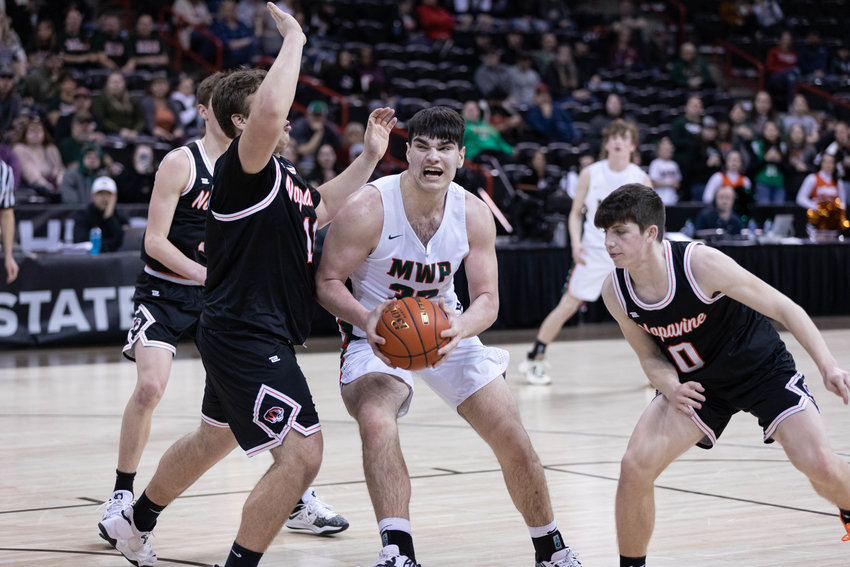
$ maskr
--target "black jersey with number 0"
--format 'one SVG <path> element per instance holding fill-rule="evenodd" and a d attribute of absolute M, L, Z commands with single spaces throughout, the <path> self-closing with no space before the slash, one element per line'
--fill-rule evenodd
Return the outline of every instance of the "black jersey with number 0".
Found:
<path fill-rule="evenodd" d="M 213 179 L 210 163 L 202 143 L 199 140 L 173 150 L 177 152 L 182 151 L 188 154 L 190 166 L 190 174 L 189 179 L 178 200 L 167 237 L 170 242 L 187 257 L 206 266 L 206 257 L 204 251 L 205 223 Z M 147 253 L 143 241 L 141 256 L 146 265 L 145 271 L 154 276 L 178 283 L 188 283 L 189 281 L 152 257 Z"/>
<path fill-rule="evenodd" d="M 207 328 L 225 330 L 243 329 L 273 335 L 296 344 L 303 343 L 309 333 L 315 306 L 315 266 L 313 262 L 313 249 L 317 222 L 315 209 L 320 199 L 319 193 L 307 185 L 291 162 L 281 157 L 272 157 L 264 169 L 254 175 L 245 173 L 238 158 L 238 137 L 215 164 L 215 190 L 211 196 L 206 233 L 208 268 L 201 324 Z"/>
<path fill-rule="evenodd" d="M 664 241 L 668 280 L 667 296 L 655 304 L 648 304 L 640 300 L 634 292 L 628 270 L 616 269 L 614 273 L 614 287 L 618 301 L 632 321 L 651 335 L 661 350 L 676 368 L 681 382 L 691 381 L 717 385 L 730 384 L 768 372 L 779 364 L 793 364 L 793 360 L 772 325 L 764 315 L 722 294 L 709 297 L 697 284 L 690 265 L 693 249 L 700 244 Z"/>

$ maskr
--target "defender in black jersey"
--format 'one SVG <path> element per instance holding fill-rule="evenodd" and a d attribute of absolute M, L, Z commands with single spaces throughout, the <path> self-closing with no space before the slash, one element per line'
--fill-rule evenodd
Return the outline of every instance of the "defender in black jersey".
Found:
<path fill-rule="evenodd" d="M 622 461 L 616 506 L 617 531 L 622 567 L 643 567 L 654 520 L 653 483 L 663 470 L 695 443 L 710 449 L 733 414 L 743 410 L 756 416 L 764 430 L 764 442 L 779 441 L 793 465 L 807 475 L 817 493 L 837 505 L 850 537 L 850 466 L 833 453 L 825 434 L 819 411 L 791 357 L 767 316 L 786 326 L 818 365 L 827 389 L 841 397 L 846 405 L 850 399 L 850 374 L 839 367 L 820 333 L 802 308 L 715 249 L 697 244 L 663 242 L 664 206 L 653 189 L 636 183 L 618 188 L 602 201 L 595 216 L 595 225 L 605 230 L 605 246 L 616 267 L 603 286 L 603 298 L 658 394 L 637 423 Z"/>
<path fill-rule="evenodd" d="M 214 90 L 212 102 L 221 130 L 234 140 L 216 164 L 205 241 L 208 264 L 204 304 L 196 339 L 207 374 L 200 428 L 175 443 L 163 456 L 156 473 L 140 499 L 119 518 L 101 522 L 101 532 L 133 563 L 148 565 L 154 556 L 149 536 L 159 513 L 197 478 L 239 444 L 250 456 L 269 449 L 275 462 L 250 494 L 244 506 L 241 524 L 225 567 L 254 567 L 316 474 L 321 460 L 322 440 L 318 418 L 305 379 L 295 360 L 293 345 L 304 342 L 312 319 L 314 282 L 313 247 L 316 229 L 330 221 L 347 196 L 367 181 L 387 147 L 389 134 L 396 122 L 391 108 L 376 109 L 369 117 L 363 153 L 336 178 L 314 190 L 306 185 L 291 163 L 278 156 L 289 141 L 288 113 L 294 97 L 305 36 L 296 20 L 271 3 L 266 4 L 284 40 L 270 71 L 236 70 L 221 80 Z"/>

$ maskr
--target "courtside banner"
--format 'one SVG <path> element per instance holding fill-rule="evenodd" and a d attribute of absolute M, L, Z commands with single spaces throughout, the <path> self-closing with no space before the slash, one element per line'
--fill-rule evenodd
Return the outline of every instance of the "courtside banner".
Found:
<path fill-rule="evenodd" d="M 5 284 L 5 270 L 0 262 L 0 349 L 4 348 L 62 344 L 75 345 L 112 343 L 120 345 L 133 321 L 133 297 L 135 281 L 143 265 L 138 250 L 95 255 L 74 255 L 42 254 L 15 258 L 19 265 L 19 277 L 11 284 Z"/>

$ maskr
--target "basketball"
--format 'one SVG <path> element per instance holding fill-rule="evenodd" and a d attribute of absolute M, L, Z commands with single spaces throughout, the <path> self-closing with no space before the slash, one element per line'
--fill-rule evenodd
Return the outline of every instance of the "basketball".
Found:
<path fill-rule="evenodd" d="M 448 318 L 438 305 L 424 297 L 404 297 L 393 302 L 384 311 L 377 325 L 377 333 L 385 339 L 385 344 L 379 346 L 380 350 L 398 368 L 409 370 L 420 370 L 433 365 L 440 358 L 436 351 L 451 340 L 440 336 L 442 331 L 449 328 Z"/>

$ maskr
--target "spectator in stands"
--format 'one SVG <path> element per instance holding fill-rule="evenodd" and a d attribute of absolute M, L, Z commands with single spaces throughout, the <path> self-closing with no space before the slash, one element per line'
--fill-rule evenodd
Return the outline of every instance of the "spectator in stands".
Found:
<path fill-rule="evenodd" d="M 334 178 L 341 173 L 343 169 L 337 163 L 337 154 L 334 148 L 329 144 L 323 144 L 318 149 L 314 158 L 314 166 L 304 179 L 312 186 L 317 187 Z"/>
<path fill-rule="evenodd" d="M 501 162 L 511 161 L 510 157 L 513 153 L 513 147 L 507 143 L 493 126 L 483 119 L 481 109 L 478 102 L 474 100 L 469 100 L 464 103 L 462 114 L 465 121 L 464 143 L 465 147 L 465 158 L 473 161 L 484 152 L 491 155 Z"/>
<path fill-rule="evenodd" d="M 646 68 L 658 70 L 668 74 L 672 68 L 672 62 L 676 57 L 676 48 L 672 40 L 670 35 L 664 27 L 659 26 L 654 29 L 650 35 L 644 59 Z"/>
<path fill-rule="evenodd" d="M 420 5 L 415 8 L 415 14 L 419 24 L 424 33 L 425 38 L 431 41 L 445 42 L 451 40 L 454 32 L 455 24 L 452 14 L 445 8 L 439 5 L 438 0 L 422 0 Z"/>
<path fill-rule="evenodd" d="M 811 113 L 806 97 L 801 93 L 795 95 L 792 101 L 789 113 L 784 116 L 783 123 L 783 130 L 788 133 L 794 124 L 801 124 L 805 131 L 807 141 L 813 144 L 817 143 L 820 139 L 820 125 L 818 121 Z"/>
<path fill-rule="evenodd" d="M 665 206 L 674 205 L 678 202 L 678 194 L 682 179 L 681 171 L 678 165 L 672 158 L 674 148 L 668 137 L 664 137 L 657 142 L 656 158 L 649 163 L 648 173 L 653 188 L 659 195 Z"/>
<path fill-rule="evenodd" d="M 507 100 L 507 94 L 503 88 L 497 88 L 492 91 L 483 108 L 482 118 L 495 128 L 507 143 L 513 145 L 520 141 L 525 131 L 526 125 L 520 110 Z"/>
<path fill-rule="evenodd" d="M 756 138 L 763 129 L 764 125 L 767 121 L 777 121 L 777 114 L 774 107 L 772 96 L 766 91 L 760 91 L 755 94 L 752 108 L 749 119 L 750 124 L 755 134 Z"/>
<path fill-rule="evenodd" d="M 6 274 L 5 281 L 7 285 L 12 283 L 17 277 L 19 269 L 13 255 L 13 248 L 15 228 L 14 209 L 16 184 L 14 175 L 10 166 L 0 159 L 0 244 L 2 244 L 4 257 L 4 266 Z"/>
<path fill-rule="evenodd" d="M 50 54 L 58 52 L 58 39 L 54 23 L 51 19 L 43 18 L 38 21 L 35 32 L 28 43 L 26 49 L 27 58 L 29 67 L 36 67 L 42 64 L 45 58 Z"/>
<path fill-rule="evenodd" d="M 808 175 L 801 184 L 796 196 L 796 203 L 806 209 L 817 209 L 818 203 L 833 201 L 838 198 L 842 208 L 846 208 L 846 194 L 845 187 L 834 177 L 836 164 L 834 155 L 822 154 L 819 171 Z"/>
<path fill-rule="evenodd" d="M 679 166 L 683 175 L 682 192 L 679 200 L 690 200 L 691 196 L 690 191 L 691 186 L 694 182 L 691 173 L 691 159 L 698 151 L 702 124 L 703 104 L 701 98 L 697 96 L 692 96 L 687 99 L 683 114 L 675 118 L 671 127 L 670 139 L 675 148 L 673 158 Z"/>
<path fill-rule="evenodd" d="M 7 65 L 11 67 L 17 79 L 23 78 L 26 73 L 27 67 L 27 57 L 20 40 L 19 36 L 11 26 L 11 22 L 4 12 L 0 12 L 0 65 Z"/>
<path fill-rule="evenodd" d="M 632 31 L 628 28 L 621 28 L 616 35 L 616 43 L 611 47 L 608 60 L 608 67 L 617 70 L 639 70 L 643 68 L 643 64 L 640 52 L 632 43 Z"/>
<path fill-rule="evenodd" d="M 93 119 L 89 113 L 82 113 L 72 115 L 70 130 L 70 135 L 58 141 L 57 146 L 59 150 L 62 161 L 64 167 L 76 167 L 80 161 L 84 149 L 87 145 L 94 144 L 99 146 L 96 141 L 97 137 Z"/>
<path fill-rule="evenodd" d="M 64 169 L 58 149 L 39 118 L 35 115 L 24 129 L 18 141 L 12 148 L 20 163 L 22 170 L 22 183 L 48 202 L 59 202 L 59 189 L 64 173 Z"/>
<path fill-rule="evenodd" d="M 850 80 L 850 40 L 844 39 L 842 43 L 837 47 L 830 61 L 829 68 L 829 74 L 831 78 L 840 82 Z"/>
<path fill-rule="evenodd" d="M 174 23 L 179 31 L 178 35 L 180 43 L 184 49 L 197 49 L 199 41 L 193 42 L 193 34 L 196 33 L 193 26 L 198 26 L 207 28 L 213 24 L 213 17 L 205 0 L 175 0 L 173 5 Z M 253 20 L 253 13 L 252 16 L 250 20 Z"/>
<path fill-rule="evenodd" d="M 482 64 L 477 67 L 474 74 L 474 83 L 484 98 L 489 98 L 493 90 L 497 88 L 505 89 L 509 83 L 510 77 L 508 67 L 500 62 L 501 52 L 497 49 L 493 48 L 483 54 L 482 59 Z"/>
<path fill-rule="evenodd" d="M 783 98 L 786 105 L 790 102 L 793 96 L 794 84 L 801 79 L 801 73 L 798 64 L 798 58 L 793 45 L 793 39 L 790 31 L 786 30 L 780 34 L 779 43 L 768 51 L 765 67 L 768 73 L 768 85 L 773 93 Z"/>
<path fill-rule="evenodd" d="M 178 123 L 181 129 L 183 129 L 187 137 L 201 136 L 200 129 L 200 125 L 201 119 L 198 112 L 195 93 L 196 87 L 194 78 L 186 74 L 179 76 L 176 87 L 169 97 L 178 112 Z"/>
<path fill-rule="evenodd" d="M 702 201 L 711 204 L 718 189 L 722 186 L 732 187 L 736 195 L 736 199 L 741 207 L 750 206 L 754 201 L 754 195 L 751 180 L 743 174 L 743 164 L 742 155 L 737 151 L 731 151 L 725 157 L 722 170 L 714 173 L 708 179 L 702 195 Z"/>
<path fill-rule="evenodd" d="M 100 125 L 104 133 L 118 136 L 128 141 L 134 141 L 145 126 L 145 119 L 144 112 L 140 104 L 130 96 L 124 76 L 120 71 L 112 71 L 108 77 L 103 92 L 93 100 L 91 109 L 92 113 Z"/>
<path fill-rule="evenodd" d="M 74 99 L 76 90 L 78 87 L 78 83 L 69 70 L 60 74 L 58 81 L 58 90 L 55 96 L 50 99 L 46 105 L 46 118 L 51 127 L 55 129 L 56 124 L 61 117 L 69 115 L 74 112 L 75 108 Z"/>
<path fill-rule="evenodd" d="M 755 197 L 757 205 L 778 204 L 784 203 L 786 195 L 785 184 L 785 174 L 788 165 L 787 158 L 787 148 L 781 137 L 778 125 L 772 121 L 767 121 L 764 126 L 761 136 L 751 144 L 750 175 L 755 183 Z"/>
<path fill-rule="evenodd" d="M 72 136 L 73 121 L 78 118 L 82 119 L 89 124 L 88 132 L 86 142 L 93 141 L 99 144 L 103 144 L 105 138 L 104 134 L 100 131 L 97 123 L 91 111 L 92 101 L 89 91 L 86 87 L 80 86 L 75 89 L 73 100 L 73 108 L 71 112 L 67 112 L 59 116 L 54 127 L 54 139 L 62 150 L 61 141 Z"/>
<path fill-rule="evenodd" d="M 689 170 L 690 182 L 690 198 L 693 202 L 702 200 L 706 182 L 712 175 L 720 170 L 723 164 L 722 155 L 717 143 L 717 137 L 718 131 L 717 122 L 712 116 L 704 116 L 696 152 L 691 158 Z"/>
<path fill-rule="evenodd" d="M 556 190 L 559 185 L 560 177 L 555 170 L 548 168 L 547 154 L 541 149 L 538 149 L 533 152 L 529 161 L 530 168 L 519 180 L 517 184 L 517 189 L 531 193 L 539 197 L 544 198 L 550 193 Z M 539 215 L 540 211 L 536 211 Z"/>
<path fill-rule="evenodd" d="M 117 196 L 117 187 L 115 182 L 110 176 L 99 176 L 92 183 L 90 194 L 90 203 L 76 213 L 74 217 L 74 242 L 86 242 L 90 240 L 90 230 L 96 227 L 101 229 L 101 252 L 110 252 L 118 250 L 123 242 L 125 229 L 129 223 L 120 212 L 116 210 Z"/>
<path fill-rule="evenodd" d="M 351 51 L 345 47 L 341 47 L 337 52 L 336 61 L 323 69 L 320 76 L 323 82 L 327 87 L 340 94 L 346 96 L 352 96 L 358 98 L 362 97 L 361 75 L 360 70 L 353 59 Z"/>
<path fill-rule="evenodd" d="M 835 125 L 833 133 L 833 140 L 828 143 L 821 154 L 829 154 L 835 156 L 835 176 L 844 187 L 846 193 L 847 185 L 850 181 L 850 129 L 845 121 L 838 121 Z M 820 160 L 816 158 L 816 163 L 819 165 Z"/>
<path fill-rule="evenodd" d="M 149 203 L 157 165 L 154 161 L 153 148 L 147 144 L 138 143 L 134 146 L 131 163 L 126 166 L 116 161 L 110 169 L 110 173 L 116 180 L 119 190 L 119 200 L 123 203 Z"/>
<path fill-rule="evenodd" d="M 712 205 L 704 208 L 698 213 L 694 221 L 694 229 L 697 231 L 705 230 L 720 229 L 729 235 L 736 235 L 740 234 L 743 227 L 742 219 L 735 213 L 733 209 L 736 197 L 735 191 L 732 187 L 724 185 L 718 188 L 712 200 Z"/>
<path fill-rule="evenodd" d="M 11 126 L 16 117 L 18 117 L 21 111 L 22 105 L 21 97 L 15 89 L 16 81 L 14 71 L 9 65 L 0 65 L 0 132 L 6 132 Z"/>
<path fill-rule="evenodd" d="M 365 131 L 365 127 L 362 123 L 355 121 L 351 121 L 346 125 L 342 135 L 342 143 L 337 152 L 337 158 L 336 162 L 340 167 L 344 168 L 351 164 L 358 155 L 364 151 Z"/>
<path fill-rule="evenodd" d="M 16 188 L 20 186 L 21 178 L 21 169 L 20 162 L 10 146 L 0 141 L 0 161 L 4 162 L 11 168 L 14 179 L 14 187 Z"/>
<path fill-rule="evenodd" d="M 97 61 L 92 52 L 90 38 L 83 28 L 83 15 L 81 11 L 72 5 L 66 13 L 63 31 L 59 34 L 58 41 L 60 51 L 66 68 L 82 71 L 89 69 Z"/>
<path fill-rule="evenodd" d="M 520 55 L 526 54 L 525 45 L 525 38 L 522 31 L 517 25 L 509 24 L 508 30 L 504 37 L 504 46 L 501 56 L 502 62 L 510 66 L 515 65 Z"/>
<path fill-rule="evenodd" d="M 381 68 L 375 60 L 373 48 L 369 45 L 365 45 L 360 48 L 358 66 L 360 87 L 363 94 L 368 100 L 380 99 L 386 94 L 387 84 L 386 78 Z"/>
<path fill-rule="evenodd" d="M 129 38 L 130 56 L 126 64 L 123 68 L 123 72 L 138 71 L 147 71 L 151 73 L 163 72 L 167 74 L 169 63 L 169 57 L 167 47 L 164 41 L 154 29 L 153 17 L 147 13 L 142 13 L 137 17 L 135 29 Z"/>
<path fill-rule="evenodd" d="M 646 18 L 636 13 L 634 5 L 631 0 L 621 0 L 618 3 L 618 11 L 614 19 L 609 25 L 609 29 L 616 34 L 627 31 L 631 38 L 638 46 L 642 47 L 646 41 L 646 31 L 649 27 L 649 23 Z"/>
<path fill-rule="evenodd" d="M 616 93 L 611 92 L 606 96 L 603 112 L 594 116 L 589 122 L 586 139 L 590 144 L 592 153 L 597 154 L 601 148 L 601 142 L 603 130 L 611 122 L 616 119 L 622 119 L 631 123 L 638 124 L 637 120 L 633 115 L 625 113 L 621 97 Z"/>
<path fill-rule="evenodd" d="M 816 27 L 811 27 L 807 32 L 806 37 L 803 44 L 798 47 L 797 51 L 799 68 L 803 78 L 812 82 L 819 84 L 826 76 L 828 71 L 829 53 L 826 47 L 822 44 L 820 34 Z"/>
<path fill-rule="evenodd" d="M 557 35 L 552 32 L 547 32 L 541 35 L 539 48 L 532 52 L 534 67 L 542 78 L 547 73 L 552 63 L 555 61 L 558 47 L 558 42 Z"/>
<path fill-rule="evenodd" d="M 103 69 L 123 69 L 129 60 L 130 54 L 130 43 L 123 33 L 120 16 L 116 12 L 108 11 L 99 16 L 100 29 L 92 36 L 92 51 L 97 58 L 97 62 Z"/>
<path fill-rule="evenodd" d="M 541 82 L 540 75 L 531 67 L 531 56 L 524 52 L 517 55 L 515 64 L 508 66 L 508 91 L 509 99 L 521 109 L 527 109 L 534 103 L 535 89 Z"/>
<path fill-rule="evenodd" d="M 96 178 L 105 174 L 105 166 L 103 158 L 103 150 L 96 144 L 90 143 L 83 147 L 80 153 L 80 158 L 78 162 L 73 162 L 66 171 L 60 186 L 61 202 L 68 205 L 83 205 L 90 201 L 92 185 Z"/>
<path fill-rule="evenodd" d="M 417 16 L 414 12 L 414 4 L 413 0 L 401 0 L 394 5 L 396 11 L 392 18 L 391 32 L 391 36 L 394 41 L 401 44 L 405 44 L 417 41 L 424 36 L 420 27 Z"/>
<path fill-rule="evenodd" d="M 533 135 L 539 143 L 559 142 L 575 142 L 579 140 L 580 134 L 574 127 L 571 117 L 566 109 L 554 104 L 548 88 L 544 83 L 540 83 L 535 90 L 534 104 L 529 110 L 526 117 L 526 122 L 529 133 Z"/>
<path fill-rule="evenodd" d="M 181 146 L 185 133 L 180 122 L 180 108 L 170 97 L 170 85 L 167 76 L 154 76 L 148 86 L 148 93 L 140 102 L 145 118 L 145 130 L 160 140 Z"/>
<path fill-rule="evenodd" d="M 342 144 L 341 138 L 336 126 L 328 118 L 328 106 L 324 101 L 314 100 L 308 105 L 306 115 L 293 121 L 290 136 L 295 142 L 302 167 L 308 170 L 313 167 L 315 154 L 321 145 L 329 144 L 337 150 Z"/>
<path fill-rule="evenodd" d="M 734 149 L 738 151 L 745 151 L 749 144 L 757 136 L 756 131 L 752 125 L 748 120 L 747 114 L 742 104 L 736 103 L 730 108 L 728 116 L 732 137 L 732 144 Z"/>
<path fill-rule="evenodd" d="M 596 49 L 592 49 L 588 42 L 581 39 L 574 41 L 573 48 L 573 60 L 578 70 L 579 81 L 580 85 L 590 88 L 592 84 L 598 82 L 599 78 L 598 70 L 604 66 L 597 53 Z"/>
<path fill-rule="evenodd" d="M 690 42 L 685 42 L 680 46 L 678 59 L 673 64 L 670 72 L 670 76 L 672 80 L 677 86 L 694 90 L 708 89 L 716 86 L 708 64 L 702 57 L 698 55 L 695 45 Z"/>
<path fill-rule="evenodd" d="M 33 107 L 45 111 L 50 101 L 59 95 L 59 89 L 64 71 L 62 59 L 58 52 L 53 52 L 43 58 L 42 63 L 30 70 L 23 79 L 21 91 L 22 101 L 25 106 Z"/>
<path fill-rule="evenodd" d="M 223 0 L 220 5 L 215 19 L 210 29 L 212 33 L 222 41 L 224 49 L 224 68 L 229 69 L 244 65 L 251 65 L 254 57 L 258 54 L 257 40 L 252 29 L 237 19 L 236 14 L 236 3 L 232 0 Z"/>
<path fill-rule="evenodd" d="M 554 61 L 548 67 L 546 71 L 541 74 L 543 82 L 549 87 L 554 101 L 562 101 L 571 97 L 580 98 L 575 96 L 576 91 L 583 87 L 579 76 L 579 72 L 573 59 L 572 50 L 571 46 L 567 43 L 561 43 L 557 47 Z"/>
<path fill-rule="evenodd" d="M 757 35 L 761 36 L 768 35 L 775 33 L 784 20 L 784 14 L 777 0 L 754 0 L 749 9 L 755 17 L 758 28 Z"/>
<path fill-rule="evenodd" d="M 803 181 L 812 171 L 815 156 L 817 155 L 817 150 L 815 145 L 807 141 L 805 131 L 801 123 L 796 123 L 788 130 L 787 137 L 788 159 L 789 165 L 786 180 L 786 188 L 792 193 L 796 191 L 801 185 Z"/>

